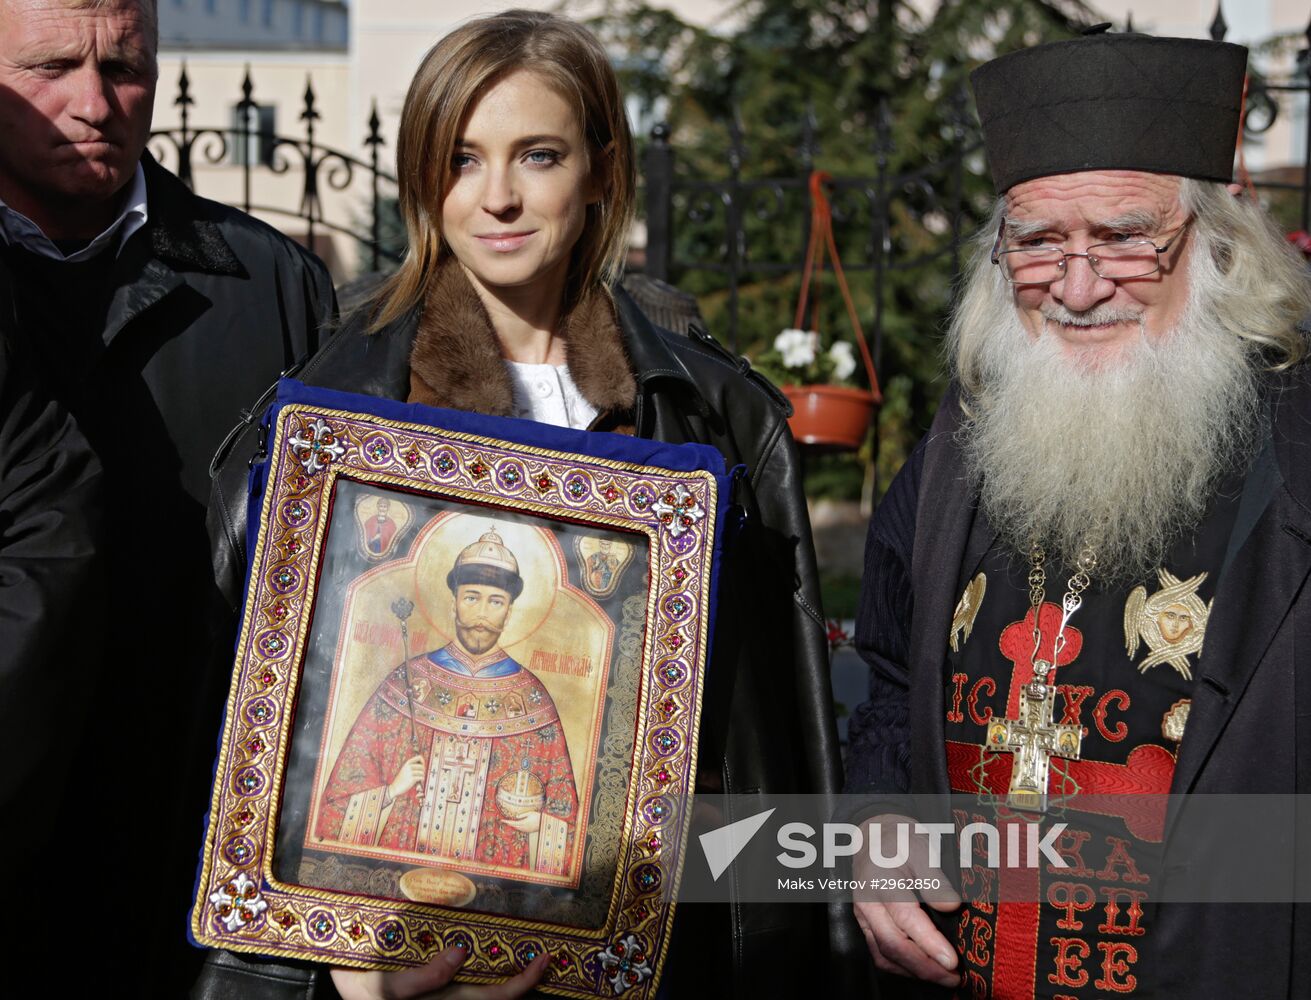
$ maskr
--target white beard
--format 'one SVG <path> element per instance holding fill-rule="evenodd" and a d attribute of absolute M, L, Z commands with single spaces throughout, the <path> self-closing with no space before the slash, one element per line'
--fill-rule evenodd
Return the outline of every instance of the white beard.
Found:
<path fill-rule="evenodd" d="M 1049 328 L 1035 341 L 1024 328 L 1006 289 L 983 349 L 984 391 L 970 403 L 974 416 L 960 431 L 969 466 L 980 485 L 982 510 L 1010 548 L 1026 557 L 1033 539 L 1043 542 L 1051 563 L 1072 567 L 1084 545 L 1091 546 L 1098 562 L 1094 575 L 1099 583 L 1140 578 L 1159 565 L 1173 541 L 1197 527 L 1221 478 L 1246 466 L 1259 410 L 1258 378 L 1251 349 L 1210 321 L 1206 265 L 1189 269 L 1192 292 L 1183 316 L 1172 331 L 1154 342 L 1140 337 L 1113 355 L 1091 363 L 1069 355 Z M 1059 309 L 1049 315 L 1047 327 L 1059 314 L 1069 322 L 1070 315 Z M 1092 310 L 1081 319 L 1098 321 Z"/>

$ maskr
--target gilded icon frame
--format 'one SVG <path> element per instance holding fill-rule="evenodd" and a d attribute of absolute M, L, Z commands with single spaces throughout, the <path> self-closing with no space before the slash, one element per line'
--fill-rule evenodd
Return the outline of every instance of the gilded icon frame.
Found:
<path fill-rule="evenodd" d="M 699 720 L 727 482 L 718 453 L 695 445 L 672 463 L 670 446 L 439 411 L 342 409 L 356 398 L 296 388 L 271 411 L 266 458 L 245 601 L 190 929 L 198 945 L 365 969 L 420 966 L 452 943 L 470 952 L 458 978 L 485 984 L 506 979 L 544 951 L 552 956 L 541 990 L 567 996 L 654 996 L 666 952 L 688 837 Z M 607 565 L 630 574 L 623 637 L 574 657 L 533 650 L 540 686 L 556 697 L 579 801 L 568 822 L 551 820 L 572 838 L 547 875 L 532 874 L 532 856 L 491 866 L 440 857 L 422 861 L 408 840 L 345 847 L 320 819 L 338 760 L 364 723 L 359 694 L 335 724 L 331 712 L 354 690 L 346 636 L 384 651 L 367 653 L 391 671 L 368 700 L 390 719 L 399 703 L 413 742 L 429 687 L 412 680 L 413 649 L 387 660 L 396 631 L 354 619 L 357 598 L 382 601 L 380 580 L 401 579 L 431 551 L 451 561 L 435 538 L 466 521 L 510 538 L 500 551 L 527 550 L 533 537 L 559 550 L 550 615 L 582 614 L 561 619 L 576 636 L 578 620 L 606 622 L 602 601 L 617 600 L 612 576 L 594 577 L 593 600 L 569 582 L 583 550 L 629 545 L 628 558 Z M 334 552 L 354 543 L 368 566 L 341 595 Z M 582 674 L 582 663 L 611 688 L 569 688 L 564 673 Z M 537 795 L 539 829 L 525 837 L 544 858 L 548 812 Z M 418 766 L 429 771 L 447 722 L 438 720 Z M 415 600 L 424 601 L 439 573 L 414 569 Z M 462 746 L 516 747 L 492 736 L 462 738 Z M 450 888 L 459 878 L 479 887 L 472 904 Z M 608 765 L 597 749 L 602 731 L 630 735 L 607 745 Z M 604 766 L 624 772 L 623 786 L 595 777 Z M 466 717 L 479 724 L 492 700 L 484 698 Z M 380 798 L 397 817 L 400 797 L 385 789 Z M 504 780 L 484 815 L 504 805 Z M 416 785 L 412 792 L 420 806 L 435 797 Z M 508 811 L 497 821 L 506 827 L 521 815 Z M 411 422 L 416 414 L 447 426 Z M 345 869 L 327 855 L 345 852 Z M 371 877 L 354 883 L 355 865 Z"/>

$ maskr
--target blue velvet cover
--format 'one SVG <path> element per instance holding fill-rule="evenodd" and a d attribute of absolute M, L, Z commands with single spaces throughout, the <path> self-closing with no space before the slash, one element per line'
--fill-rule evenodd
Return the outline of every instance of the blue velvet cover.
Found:
<path fill-rule="evenodd" d="M 282 407 L 293 404 L 312 405 L 492 438 L 513 443 L 683 471 L 709 470 L 716 478 L 718 503 L 710 597 L 710 638 L 713 632 L 719 571 L 726 541 L 726 530 L 738 527 L 725 522 L 731 500 L 733 480 L 746 473 L 742 465 L 728 471 L 722 454 L 711 446 L 694 443 L 673 444 L 618 434 L 562 428 L 523 419 L 484 415 L 305 385 L 293 378 L 280 379 L 277 394 L 261 424 L 269 435 Z M 268 458 L 251 466 L 246 539 L 248 588 L 250 567 L 249 558 L 254 550 L 268 465 Z"/>

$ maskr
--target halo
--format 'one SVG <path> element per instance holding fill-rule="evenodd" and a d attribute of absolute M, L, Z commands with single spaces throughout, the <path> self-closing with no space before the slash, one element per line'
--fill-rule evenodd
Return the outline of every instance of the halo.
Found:
<path fill-rule="evenodd" d="M 564 577 L 564 556 L 552 532 L 546 528 L 524 523 L 510 515 L 487 513 L 474 514 L 448 511 L 436 515 L 420 531 L 414 544 L 413 590 L 418 611 L 435 633 L 449 642 L 454 634 L 453 596 L 446 584 L 446 577 L 460 551 L 490 530 L 496 530 L 506 546 L 516 557 L 525 588 L 515 603 L 500 644 L 505 649 L 528 638 L 542 625 L 551 612 Z"/>

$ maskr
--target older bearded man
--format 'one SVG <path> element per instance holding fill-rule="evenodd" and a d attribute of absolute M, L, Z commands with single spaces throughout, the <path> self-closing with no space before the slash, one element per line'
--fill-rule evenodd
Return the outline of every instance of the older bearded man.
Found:
<path fill-rule="evenodd" d="M 847 791 L 863 793 L 968 793 L 1037 816 L 1058 796 L 1071 826 L 1056 844 L 1068 868 L 1037 868 L 1018 892 L 985 888 L 998 872 L 962 871 L 961 890 L 927 900 L 857 899 L 855 910 L 878 968 L 987 997 L 1304 995 L 1308 983 L 1305 908 L 1156 905 L 1160 887 L 1144 862 L 1158 855 L 1162 833 L 1119 818 L 1081 815 L 1082 795 L 1124 792 L 1295 792 L 1311 782 L 1311 683 L 1295 684 L 1298 637 L 1311 635 L 1311 603 L 1301 591 L 1311 565 L 1311 390 L 1299 320 L 1311 310 L 1311 285 L 1277 231 L 1230 180 L 1246 55 L 1237 45 L 1100 33 L 1003 57 L 977 70 L 973 81 L 999 201 L 992 226 L 984 232 L 948 337 L 953 383 L 931 430 L 897 478 L 871 524 L 857 644 L 871 666 L 871 699 L 854 716 Z"/>

